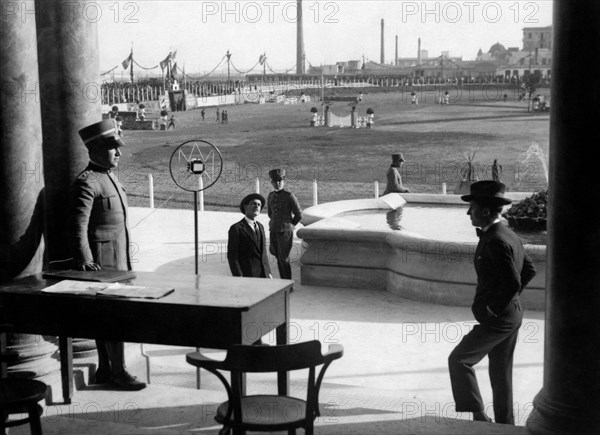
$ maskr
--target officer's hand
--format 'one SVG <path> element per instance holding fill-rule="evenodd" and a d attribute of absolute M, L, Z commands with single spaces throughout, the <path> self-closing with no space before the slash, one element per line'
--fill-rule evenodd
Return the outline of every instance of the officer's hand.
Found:
<path fill-rule="evenodd" d="M 87 271 L 97 271 L 101 270 L 101 266 L 96 263 L 92 262 L 87 262 L 80 265 L 80 270 Z"/>
<path fill-rule="evenodd" d="M 273 278 L 272 274 L 269 274 L 268 278 L 270 279 L 274 279 Z"/>

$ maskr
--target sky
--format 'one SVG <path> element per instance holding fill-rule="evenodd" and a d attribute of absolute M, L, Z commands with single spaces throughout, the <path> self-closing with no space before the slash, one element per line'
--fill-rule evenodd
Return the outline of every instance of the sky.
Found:
<path fill-rule="evenodd" d="M 99 1 L 85 11 L 98 25 L 101 73 L 120 64 L 128 56 L 132 46 L 136 63 L 148 68 L 155 66 L 171 52 L 177 50 L 176 59 L 180 68 L 184 66 L 186 73 L 208 73 L 221 62 L 228 50 L 231 54 L 232 73 L 236 70 L 245 72 L 256 65 L 261 54 L 266 54 L 269 67 L 278 72 L 294 69 L 296 61 L 296 1 L 259 0 L 251 1 L 142 0 L 138 1 Z M 319 0 L 303 0 L 304 43 L 307 65 L 333 64 L 339 61 L 362 60 L 380 61 L 381 20 L 384 19 L 384 42 L 386 64 L 394 61 L 396 35 L 398 35 L 398 57 L 416 57 L 420 37 L 422 50 L 427 50 L 431 58 L 446 52 L 466 60 L 473 60 L 480 48 L 486 53 L 496 41 L 507 47 L 522 47 L 522 28 L 527 27 L 544 27 L 552 24 L 552 0 L 524 1 L 509 0 L 487 1 Z M 119 65 L 114 74 L 128 74 Z M 217 71 L 227 71 L 225 62 Z M 251 72 L 262 73 L 261 66 Z M 158 68 L 150 71 L 160 72 Z"/>

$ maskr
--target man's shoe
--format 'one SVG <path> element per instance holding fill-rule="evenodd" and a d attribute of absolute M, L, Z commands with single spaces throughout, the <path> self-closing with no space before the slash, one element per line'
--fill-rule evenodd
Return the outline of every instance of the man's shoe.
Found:
<path fill-rule="evenodd" d="M 140 381 L 135 377 L 126 371 L 125 371 L 113 376 L 111 380 L 112 383 L 117 386 L 124 390 L 133 391 L 137 391 L 146 388 L 146 383 Z"/>
<path fill-rule="evenodd" d="M 94 378 L 94 383 L 97 384 L 102 384 L 111 383 L 112 381 L 110 372 L 102 370 L 96 370 Z"/>

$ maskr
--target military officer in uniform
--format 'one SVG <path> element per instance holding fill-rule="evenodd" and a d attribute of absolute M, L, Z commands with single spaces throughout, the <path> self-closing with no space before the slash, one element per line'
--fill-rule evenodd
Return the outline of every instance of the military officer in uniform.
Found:
<path fill-rule="evenodd" d="M 276 257 L 280 276 L 281 279 L 292 279 L 290 262 L 289 258 L 293 241 L 293 233 L 295 226 L 302 220 L 302 211 L 296 196 L 292 193 L 284 189 L 286 172 L 285 169 L 272 169 L 269 173 L 272 186 L 275 190 L 269 193 L 267 200 L 269 221 L 270 239 L 270 245 L 269 249 L 270 253 Z"/>
<path fill-rule="evenodd" d="M 392 154 L 392 163 L 389 168 L 386 175 L 387 179 L 387 183 L 384 195 L 394 192 L 401 193 L 408 193 L 410 189 L 403 187 L 402 180 L 400 173 L 400 169 L 404 161 L 405 161 L 401 152 L 396 154 Z"/>
<path fill-rule="evenodd" d="M 111 118 L 88 126 L 78 132 L 88 150 L 90 162 L 83 172 L 79 174 L 72 186 L 69 223 L 70 243 L 75 269 L 92 271 L 101 269 L 124 270 L 131 270 L 129 230 L 127 224 L 127 198 L 123 188 L 114 175 L 113 170 L 118 164 L 122 154 L 120 148 L 124 145 Z M 95 377 L 97 383 L 110 383 L 121 389 L 132 390 L 144 389 L 146 385 L 127 372 L 124 361 L 124 342 L 96 340 L 99 362 Z"/>

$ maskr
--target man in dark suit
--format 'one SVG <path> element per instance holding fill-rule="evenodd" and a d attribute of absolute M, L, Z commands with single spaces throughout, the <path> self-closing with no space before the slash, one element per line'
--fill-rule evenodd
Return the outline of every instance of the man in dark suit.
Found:
<path fill-rule="evenodd" d="M 71 191 L 69 225 L 70 241 L 75 269 L 92 271 L 101 269 L 124 270 L 131 270 L 130 245 L 130 235 L 127 223 L 128 206 L 126 193 L 112 171 L 118 165 L 121 154 L 120 148 L 124 145 L 111 118 L 80 129 L 79 134 L 88 150 L 90 161 L 87 167 L 74 181 Z M 131 390 L 139 390 L 145 388 L 146 384 L 139 381 L 125 370 L 123 342 L 96 340 L 99 362 L 95 378 L 97 383 L 111 383 L 122 389 Z"/>
<path fill-rule="evenodd" d="M 240 210 L 245 215 L 243 219 L 230 227 L 228 235 L 228 240 L 227 257 L 231 272 L 233 276 L 272 278 L 267 254 L 265 233 L 263 225 L 256 220 L 262 209 L 265 203 L 265 198 L 259 194 L 255 193 L 247 196 L 241 201 Z"/>
<path fill-rule="evenodd" d="M 448 362 L 453 394 L 457 412 L 472 412 L 474 420 L 492 421 L 486 414 L 473 367 L 487 355 L 489 359 L 489 373 L 493 394 L 494 415 L 497 423 L 514 424 L 512 388 L 512 376 L 513 356 L 519 328 L 522 322 L 523 313 L 519 298 L 520 293 L 535 275 L 536 270 L 517 235 L 500 222 L 500 215 L 503 206 L 512 202 L 504 197 L 505 185 L 497 181 L 485 180 L 471 184 L 471 194 L 460 197 L 470 205 L 467 213 L 480 238 L 475 253 L 474 264 L 477 275 L 477 286 L 472 308 L 475 319 L 479 322 L 462 340 L 450 354 Z"/>

